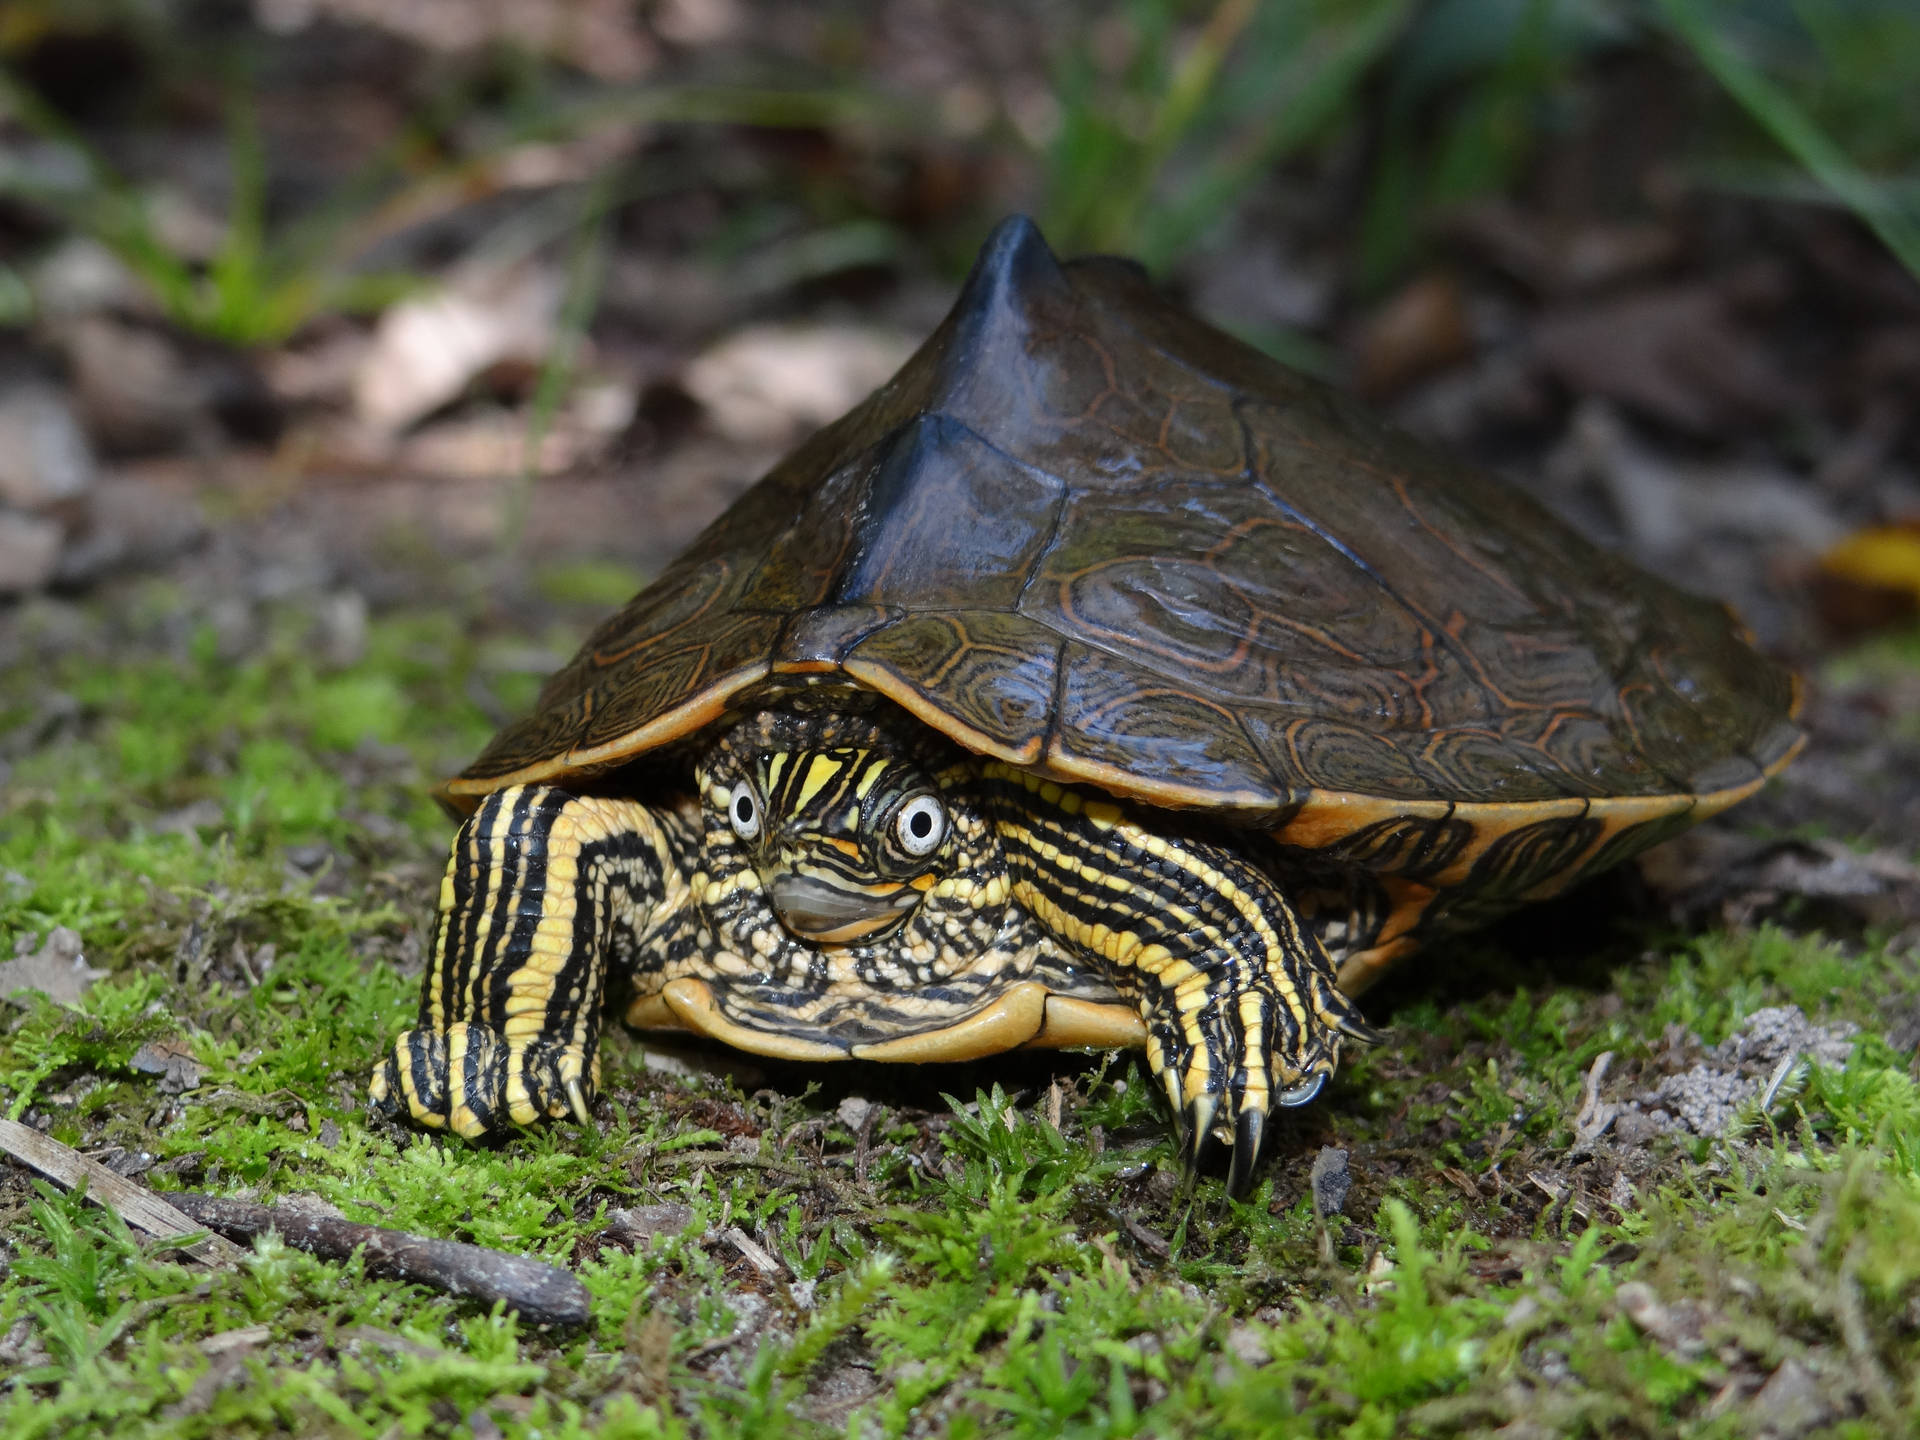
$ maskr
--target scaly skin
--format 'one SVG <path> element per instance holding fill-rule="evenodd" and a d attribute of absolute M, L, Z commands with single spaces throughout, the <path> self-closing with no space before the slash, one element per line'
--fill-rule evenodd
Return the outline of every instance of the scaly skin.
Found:
<path fill-rule="evenodd" d="M 824 1059 L 867 1040 L 958 1025 L 1015 982 L 1041 976 L 1052 989 L 1131 1002 L 1145 1022 L 1149 1062 L 1174 1107 L 1186 1163 L 1196 1166 L 1215 1140 L 1231 1145 L 1230 1191 L 1250 1188 L 1274 1106 L 1307 1103 L 1337 1064 L 1342 1037 L 1373 1038 L 1333 980 L 1334 964 L 1267 874 L 1226 846 L 1177 834 L 1135 811 L 999 763 L 939 751 L 865 717 L 765 712 L 720 738 L 695 770 L 699 806 L 671 809 L 529 785 L 490 794 L 455 838 L 416 1027 L 399 1038 L 369 1087 L 379 1107 L 472 1138 L 570 1113 L 584 1123 L 596 1088 L 598 1025 L 610 973 L 629 980 L 639 1014 L 676 979 L 703 980 L 736 1035 L 817 1041 Z"/>

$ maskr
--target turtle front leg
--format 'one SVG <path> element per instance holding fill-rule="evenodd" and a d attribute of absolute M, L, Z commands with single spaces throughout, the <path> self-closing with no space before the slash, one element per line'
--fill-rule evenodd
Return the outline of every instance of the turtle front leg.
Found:
<path fill-rule="evenodd" d="M 996 814 L 1017 899 L 1074 953 L 1091 962 L 1138 1006 L 1148 1031 L 1147 1057 L 1173 1105 L 1185 1164 L 1196 1168 L 1216 1140 L 1233 1148 L 1227 1188 L 1237 1198 L 1249 1190 L 1262 1153 L 1270 1108 L 1305 1104 L 1316 1096 L 1338 1061 L 1342 1037 L 1371 1042 L 1379 1038 L 1335 985 L 1335 967 L 1268 876 L 1224 847 L 1143 828 L 1123 808 L 993 762 L 983 769 L 997 797 Z"/>
<path fill-rule="evenodd" d="M 458 832 L 443 882 L 417 1027 L 401 1035 L 370 1081 L 370 1098 L 382 1111 L 473 1138 L 569 1113 L 585 1124 L 598 1079 L 597 1046 L 609 960 L 635 961 L 690 901 L 682 854 L 687 844 L 679 817 L 629 801 L 573 796 L 551 786 L 511 787 L 489 795 Z"/>

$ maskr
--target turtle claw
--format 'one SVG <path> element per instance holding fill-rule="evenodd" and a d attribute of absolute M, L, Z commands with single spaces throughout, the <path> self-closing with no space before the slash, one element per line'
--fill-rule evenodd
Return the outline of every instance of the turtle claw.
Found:
<path fill-rule="evenodd" d="M 1307 1004 L 1302 1012 L 1258 976 L 1249 987 L 1257 1003 L 1248 1004 L 1248 990 L 1222 987 L 1189 1012 L 1147 1013 L 1153 1040 L 1148 1055 L 1168 1096 L 1175 1118 L 1181 1164 L 1190 1171 L 1204 1169 L 1223 1144 L 1232 1149 L 1227 1178 L 1228 1194 L 1237 1200 L 1249 1193 L 1272 1137 L 1271 1109 L 1303 1107 L 1320 1096 L 1337 1062 L 1343 1038 L 1378 1038 L 1328 977 L 1312 976 L 1302 988 Z"/>
<path fill-rule="evenodd" d="M 1341 1008 L 1333 1013 L 1332 1022 L 1342 1035 L 1366 1046 L 1375 1046 L 1384 1043 L 1387 1037 L 1386 1032 L 1367 1023 L 1352 1006 L 1352 1002 L 1340 995 Z"/>
<path fill-rule="evenodd" d="M 1318 1021 L 1341 1035 L 1367 1046 L 1380 1045 L 1386 1038 L 1384 1032 L 1366 1022 L 1355 1003 L 1339 989 L 1329 974 L 1316 974 L 1307 988 L 1307 997 Z"/>
<path fill-rule="evenodd" d="M 1204 1168 L 1218 1150 L 1219 1138 L 1214 1132 L 1214 1122 L 1218 1109 L 1218 1099 L 1215 1095 L 1204 1093 L 1191 1100 L 1185 1108 L 1182 1126 L 1181 1160 L 1184 1168 L 1196 1172 Z"/>
<path fill-rule="evenodd" d="M 1171 1065 L 1163 1066 L 1157 1049 L 1149 1052 L 1149 1063 L 1157 1074 L 1167 1098 L 1174 1124 L 1176 1148 L 1184 1160 L 1190 1149 L 1190 1125 L 1181 1090 L 1179 1069 Z"/>
<path fill-rule="evenodd" d="M 1278 1106 L 1292 1108 L 1306 1105 L 1316 1099 L 1324 1087 L 1330 1072 L 1324 1069 L 1316 1072 L 1300 1083 L 1280 1092 L 1274 1100 Z"/>
<path fill-rule="evenodd" d="M 591 1125 L 591 1117 L 588 1099 L 580 1079 L 576 1077 L 567 1082 L 566 1091 L 569 1107 L 574 1118 L 583 1128 Z"/>
<path fill-rule="evenodd" d="M 1250 1105 L 1241 1111 L 1237 1122 L 1227 1182 L 1227 1194 L 1234 1199 L 1244 1198 L 1252 1188 L 1253 1178 L 1262 1160 L 1266 1133 L 1266 1110 Z"/>

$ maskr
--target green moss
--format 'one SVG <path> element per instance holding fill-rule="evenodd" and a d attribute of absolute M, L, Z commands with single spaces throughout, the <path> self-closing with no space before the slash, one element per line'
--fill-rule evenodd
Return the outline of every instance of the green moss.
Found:
<path fill-rule="evenodd" d="M 1403 999 L 1387 1044 L 1353 1058 L 1321 1104 L 1283 1120 L 1276 1161 L 1249 1202 L 1227 1202 L 1217 1176 L 1179 1186 L 1162 1099 L 1134 1059 L 1014 1059 L 955 1072 L 782 1070 L 757 1083 L 653 1076 L 617 1030 L 607 1041 L 608 1117 L 596 1131 L 557 1126 L 488 1149 L 369 1123 L 365 1075 L 414 1008 L 421 929 L 448 833 L 425 791 L 488 731 L 481 711 L 533 683 L 524 654 L 433 613 L 373 623 L 363 660 L 331 670 L 313 658 L 300 615 L 269 615 L 254 654 L 225 659 L 210 630 L 122 665 L 74 654 L 42 677 L 0 680 L 0 709 L 46 738 L 16 750 L 0 843 L 0 917 L 10 938 L 71 924 L 109 976 L 72 1008 L 29 1002 L 0 1040 L 0 1102 L 70 1145 L 149 1159 L 154 1186 L 317 1196 L 357 1220 L 502 1247 L 574 1267 L 594 1299 L 584 1334 L 547 1335 L 449 1298 L 265 1245 L 230 1272 L 182 1265 L 83 1200 L 14 1182 L 0 1197 L 10 1270 L 0 1286 L 0 1334 L 10 1333 L 0 1433 L 36 1436 L 468 1435 L 482 1413 L 507 1436 L 905 1434 L 1456 1434 L 1524 1420 L 1564 1434 L 1733 1435 L 1752 1428 L 1747 1396 L 1786 1359 L 1806 1364 L 1831 1412 L 1883 1433 L 1920 1420 L 1913 1307 L 1920 1299 L 1920 1088 L 1875 1026 L 1912 986 L 1908 961 L 1775 928 L 1685 936 L 1597 981 L 1575 983 L 1469 943 L 1435 969 L 1462 987 Z M 1716 1044 L 1759 1006 L 1784 1003 L 1866 1027 L 1846 1071 L 1811 1068 L 1729 1140 L 1657 1141 L 1634 1161 L 1633 1200 L 1618 1208 L 1567 1153 L 1587 1071 L 1604 1049 L 1621 1075 L 1655 1064 L 1680 1031 Z M 1323 1144 L 1350 1151 L 1354 1187 L 1343 1218 L 1316 1214 L 1306 1172 Z M 197 1085 L 175 1097 L 131 1063 L 143 1043 L 182 1044 L 201 1068 Z M 613 1210 L 684 1204 L 686 1229 L 629 1244 Z M 1633 1284 L 1699 1321 L 1700 1345 L 1635 1321 Z M 851 1089 L 880 1107 L 862 1132 L 835 1110 Z M 733 1236 L 775 1258 L 764 1275 Z M 47 693 L 72 697 L 45 722 Z"/>

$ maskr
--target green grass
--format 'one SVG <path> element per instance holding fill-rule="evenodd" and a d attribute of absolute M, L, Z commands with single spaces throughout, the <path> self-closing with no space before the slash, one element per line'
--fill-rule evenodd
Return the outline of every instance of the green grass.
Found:
<path fill-rule="evenodd" d="M 442 76 L 395 134 L 320 202 L 289 217 L 271 212 L 269 161 L 259 134 L 258 100 L 243 35 L 212 54 L 186 54 L 162 44 L 156 59 L 201 85 L 210 71 L 225 88 L 229 199 L 222 242 L 204 261 L 175 248 L 159 223 L 150 177 L 121 174 L 83 132 L 0 62 L 0 115 L 35 133 L 62 162 L 55 179 L 42 168 L 0 162 L 0 193 L 100 242 L 126 267 L 166 318 L 184 330 L 243 348 L 278 345 L 327 313 L 372 313 L 432 283 L 434 276 L 370 268 L 366 256 L 428 215 L 501 188 L 498 165 L 518 147 L 636 125 L 860 130 L 878 125 L 912 134 L 928 130 L 922 111 L 855 84 L 782 89 L 760 83 L 589 87 L 586 93 L 527 58 L 503 53 Z M 491 232 L 476 248 L 497 262 L 576 234 L 559 334 L 538 380 L 528 446 L 536 446 L 572 376 L 599 294 L 605 247 L 600 223 L 619 205 L 688 183 L 690 173 L 677 164 L 649 165 L 629 155 L 560 194 L 559 204 L 523 206 L 514 223 Z M 827 218 L 777 247 L 784 271 L 764 277 L 769 286 L 798 283 L 818 271 L 893 258 L 898 237 L 886 227 Z M 0 319 L 18 324 L 31 317 L 31 291 L 16 270 L 0 264 Z M 463 127 L 484 138 L 455 152 L 448 136 Z"/>
<path fill-rule="evenodd" d="M 1052 65 L 1055 123 L 1037 144 L 1004 116 L 974 143 L 1029 171 L 1031 200 L 1057 249 L 1128 253 L 1163 272 L 1215 236 L 1280 166 L 1323 167 L 1343 147 L 1363 154 L 1352 176 L 1360 210 L 1350 278 L 1363 294 L 1390 286 L 1421 260 L 1433 225 L 1461 207 L 1520 186 L 1554 137 L 1580 127 L 1597 65 L 1626 51 L 1663 49 L 1679 72 L 1701 79 L 1689 103 L 1703 137 L 1681 161 L 1706 182 L 1836 203 L 1852 209 L 1909 269 L 1920 275 L 1920 114 L 1911 77 L 1920 58 L 1920 24 L 1899 0 L 1775 3 L 1770 0 L 1381 0 L 1127 0 L 1094 23 L 1064 28 Z M 71 180 L 0 165 L 0 190 L 109 246 L 176 325 L 238 346 L 276 345 L 328 311 L 375 311 L 428 278 L 368 271 L 361 261 L 377 242 L 460 192 L 486 193 L 500 158 L 521 143 L 575 139 L 613 126 L 766 128 L 834 132 L 858 150 L 878 131 L 929 143 L 943 138 L 933 113 L 844 65 L 804 87 L 777 87 L 737 56 L 730 81 L 582 88 L 511 52 L 453 70 L 358 174 L 305 215 L 273 216 L 244 42 L 190 58 L 147 33 L 164 66 L 214 72 L 228 90 L 229 203 L 223 242 L 204 263 L 169 246 L 142 177 L 119 175 L 76 128 L 2 68 L 0 110 L 60 152 Z M 909 245 L 858 189 L 797 173 L 762 176 L 705 244 L 717 257 L 755 237 L 764 243 L 760 282 L 772 288 L 850 265 L 894 261 Z M 520 250 L 576 233 L 561 336 L 540 375 L 527 444 L 531 454 L 569 384 L 598 300 L 608 221 L 626 203 L 689 183 L 684 163 L 627 155 L 516 221 Z M 947 233 L 917 238 L 958 265 L 988 217 L 966 216 Z M 0 264 L 0 318 L 30 319 L 30 289 L 16 270 Z M 1290 360 L 1311 352 L 1302 336 L 1248 336 Z M 447 137 L 462 131 L 485 137 L 454 154 Z"/>
<path fill-rule="evenodd" d="M 1736 1435 L 1752 1431 L 1754 1390 L 1789 1358 L 1808 1368 L 1830 1434 L 1885 1434 L 1920 1421 L 1920 1090 L 1874 1025 L 1913 986 L 1909 967 L 1871 945 L 1847 947 L 1777 929 L 1701 934 L 1622 962 L 1604 987 L 1561 980 L 1488 941 L 1449 952 L 1450 985 L 1404 988 L 1389 1044 L 1354 1059 L 1318 1106 L 1284 1121 L 1280 1155 L 1248 1203 L 1226 1201 L 1218 1177 L 1181 1189 L 1160 1098 L 1131 1059 L 1026 1058 L 929 1073 L 773 1066 L 761 1082 L 656 1074 L 622 1033 L 607 1044 L 608 1119 L 483 1148 L 369 1124 L 362 1101 L 368 1067 L 413 1011 L 420 929 L 447 834 L 424 785 L 487 733 L 488 647 L 449 614 L 376 620 L 366 658 L 342 670 L 316 666 L 298 614 L 273 616 L 244 659 L 224 659 L 210 630 L 108 650 L 170 596 L 150 593 L 68 656 L 6 674 L 0 704 L 14 764 L 0 841 L 4 938 L 73 925 L 109 976 L 72 1009 L 29 1000 L 0 1041 L 0 1105 L 83 1150 L 152 1157 L 144 1182 L 253 1196 L 315 1195 L 354 1219 L 533 1254 L 576 1269 L 594 1298 L 589 1330 L 566 1336 L 265 1243 L 229 1272 L 190 1267 L 87 1202 L 11 1173 L 0 1186 L 8 1274 L 0 1285 L 0 1432 L 13 1436 L 472 1435 L 802 1435 L 1463 1434 L 1524 1420 L 1558 1435 Z M 1604 1049 L 1621 1077 L 1656 1068 L 1674 1026 L 1715 1044 L 1759 1006 L 1786 1002 L 1866 1028 L 1845 1072 L 1814 1071 L 1741 1136 L 1568 1156 L 1585 1071 Z M 182 1040 L 205 1069 L 197 1089 L 169 1097 L 129 1062 L 154 1039 Z M 1354 1186 L 1344 1218 L 1315 1215 L 1306 1172 L 1323 1143 L 1351 1151 Z M 628 1249 L 610 1211 L 665 1203 L 690 1207 L 691 1224 Z M 544 588 L 590 608 L 633 578 L 584 569 L 547 575 Z M 725 1237 L 737 1226 L 780 1262 L 763 1278 Z M 849 1093 L 876 1105 L 864 1145 L 838 1109 Z M 1645 1328 L 1641 1289 L 1692 1328 Z M 1630 1172 L 1633 1200 L 1615 1209 L 1611 1176 Z M 1532 1176 L 1568 1182 L 1556 1200 Z"/>
<path fill-rule="evenodd" d="M 1913 275 L 1920 276 L 1920 208 L 1907 193 L 1865 172 L 1848 149 L 1863 149 L 1891 167 L 1906 167 L 1909 182 L 1920 153 L 1920 105 L 1915 102 L 1911 78 L 1920 59 L 1920 19 L 1909 7 L 1875 1 L 1849 6 L 1794 4 L 1792 21 L 1766 14 L 1763 8 L 1698 0 L 1657 0 L 1660 13 L 1691 54 L 1762 131 L 1832 199 L 1854 211 Z M 1787 78 L 1771 74 L 1756 50 L 1772 50 Z M 1747 46 L 1753 32 L 1772 30 L 1771 45 Z"/>
<path fill-rule="evenodd" d="M 1054 83 L 1062 121 L 1044 159 L 1042 218 L 1058 247 L 1132 254 L 1161 271 L 1221 227 L 1276 165 L 1309 163 L 1332 140 L 1365 146 L 1363 211 L 1353 259 L 1354 279 L 1365 292 L 1388 286 L 1421 258 L 1431 224 L 1463 206 L 1516 189 L 1555 136 L 1579 128 L 1596 64 L 1630 51 L 1664 50 L 1680 73 L 1705 80 L 1692 101 L 1705 142 L 1686 158 L 1708 182 L 1781 191 L 1851 208 L 1909 269 L 1920 275 L 1920 217 L 1911 198 L 1920 157 L 1920 113 L 1911 79 L 1920 57 L 1920 22 L 1901 0 L 1771 3 L 1761 0 L 1442 0 L 1418 7 L 1393 0 L 1322 0 L 1264 7 L 1242 0 L 1138 0 L 1114 9 L 1061 55 Z"/>
<path fill-rule="evenodd" d="M 1413 7 L 1404 0 L 1317 0 L 1309 4 L 1261 6 L 1246 0 L 1216 0 L 1182 43 L 1195 8 L 1172 0 L 1146 0 L 1123 7 L 1061 59 L 1057 87 L 1062 119 L 1047 160 L 1042 218 L 1051 238 L 1066 254 L 1086 250 L 1131 254 L 1159 271 L 1213 228 L 1263 174 L 1327 133 L 1335 121 L 1350 114 L 1357 92 L 1402 31 Z"/>
<path fill-rule="evenodd" d="M 71 180 L 49 181 L 17 166 L 0 168 L 0 192 L 28 203 L 102 243 L 126 266 L 166 317 L 185 330 L 244 348 L 283 342 L 316 316 L 330 312 L 374 312 L 421 284 L 407 274 L 367 272 L 355 266 L 362 222 L 371 218 L 376 203 L 371 174 L 295 224 L 269 229 L 267 160 L 259 136 L 253 96 L 236 83 L 227 107 L 230 201 L 221 245 L 204 264 L 172 247 L 156 217 L 152 196 L 115 170 L 66 120 L 8 72 L 0 68 L 0 112 L 31 129 L 61 154 L 75 173 Z M 375 169 L 384 173 L 388 156 Z"/>

